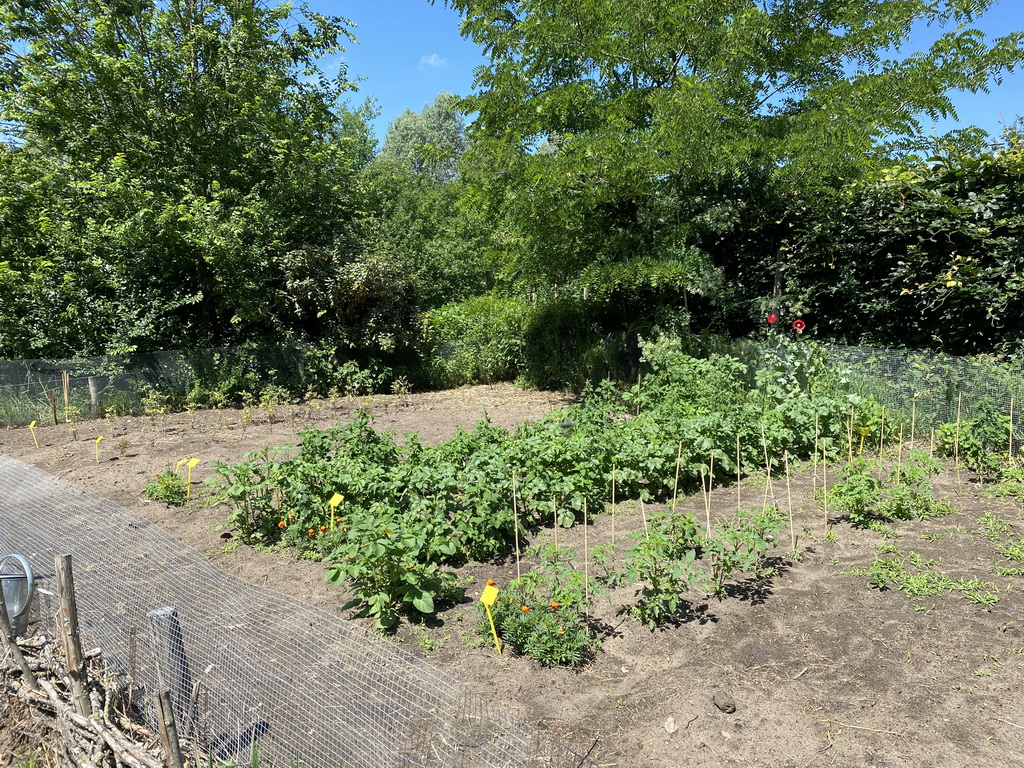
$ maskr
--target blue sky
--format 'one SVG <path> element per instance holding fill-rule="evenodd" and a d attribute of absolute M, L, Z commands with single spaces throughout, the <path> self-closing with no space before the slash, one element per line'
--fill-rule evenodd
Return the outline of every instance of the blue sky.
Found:
<path fill-rule="evenodd" d="M 472 91 L 473 69 L 487 63 L 479 48 L 459 35 L 457 14 L 438 0 L 432 5 L 426 0 L 311 0 L 310 7 L 317 11 L 347 18 L 356 23 L 354 32 L 360 43 L 349 46 L 344 56 L 351 77 L 361 78 L 358 100 L 369 96 L 376 100 L 380 115 L 374 125 L 379 139 L 383 140 L 388 124 L 406 109 L 419 110 L 443 90 L 463 96 Z M 993 85 L 990 94 L 958 93 L 953 98 L 960 120 L 944 120 L 934 127 L 937 135 L 959 126 L 978 125 L 996 136 L 1020 114 L 1024 114 L 1024 72 L 1019 71 L 1006 76 L 1002 85 Z M 975 25 L 988 35 L 993 36 L 1024 28 L 1024 2 L 1020 0 L 1002 0 Z M 921 47 L 927 47 L 929 30 L 924 30 L 920 39 Z"/>

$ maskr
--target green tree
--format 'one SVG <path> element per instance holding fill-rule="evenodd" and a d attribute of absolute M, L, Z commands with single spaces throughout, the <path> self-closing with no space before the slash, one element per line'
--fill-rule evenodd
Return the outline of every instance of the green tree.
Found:
<path fill-rule="evenodd" d="M 365 108 L 351 110 L 342 101 L 353 88 L 343 69 L 331 79 L 318 68 L 318 61 L 341 52 L 342 43 L 352 39 L 345 20 L 304 10 L 297 16 L 288 4 L 269 8 L 254 0 L 168 0 L 158 3 L 117 0 L 71 0 L 59 3 L 0 0 L 0 117 L 9 137 L 0 182 L 0 219 L 6 232 L 0 247 L 0 354 L 53 355 L 126 351 L 235 342 L 256 337 L 316 339 L 328 333 L 348 347 L 369 342 L 393 348 L 398 337 L 370 284 L 389 272 L 362 248 L 365 229 L 363 171 L 373 152 Z"/>
<path fill-rule="evenodd" d="M 713 268 L 735 257 L 739 225 L 762 226 L 759 247 L 771 272 L 786 231 L 772 223 L 794 190 L 828 186 L 861 170 L 871 158 L 911 148 L 922 127 L 920 118 L 953 115 L 950 90 L 980 91 L 1024 58 L 1023 34 L 1015 31 L 990 44 L 969 24 L 993 3 L 989 0 L 638 0 L 446 0 L 464 16 L 463 33 L 484 47 L 491 61 L 477 73 L 478 91 L 464 106 L 478 115 L 471 132 L 478 202 L 498 224 L 495 228 L 509 254 L 510 275 L 565 283 L 607 265 L 638 260 L 652 265 L 649 284 L 672 279 L 680 292 L 713 293 Z M 913 27 L 927 23 L 946 29 L 926 52 L 906 53 Z"/>
<path fill-rule="evenodd" d="M 441 92 L 431 104 L 426 104 L 421 112 L 405 111 L 390 124 L 380 155 L 381 160 L 394 162 L 416 174 L 426 174 L 438 181 L 450 181 L 455 177 L 458 162 L 465 150 L 465 115 L 460 108 L 460 99 L 446 92 Z"/>

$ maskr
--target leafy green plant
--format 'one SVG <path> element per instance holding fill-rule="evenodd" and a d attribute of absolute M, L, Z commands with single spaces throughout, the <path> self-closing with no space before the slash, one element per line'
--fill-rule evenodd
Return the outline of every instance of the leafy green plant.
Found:
<path fill-rule="evenodd" d="M 186 502 L 187 492 L 186 481 L 173 470 L 169 469 L 155 473 L 155 479 L 147 483 L 142 490 L 144 495 L 148 500 L 164 503 L 170 506 L 183 506 Z"/>
<path fill-rule="evenodd" d="M 691 514 L 670 511 L 652 515 L 644 530 L 629 534 L 634 543 L 625 556 L 624 574 L 629 583 L 637 584 L 636 601 L 628 610 L 635 618 L 652 629 L 676 616 L 685 594 L 707 580 L 707 574 L 695 561 L 703 540 Z"/>
<path fill-rule="evenodd" d="M 579 666 L 589 659 L 600 645 L 599 639 L 588 626 L 586 615 L 589 606 L 583 573 L 574 567 L 571 550 L 548 545 L 539 549 L 540 564 L 501 590 L 492 610 L 495 625 L 502 640 L 518 654 L 529 656 L 545 666 Z M 482 609 L 477 631 L 484 643 L 490 639 L 489 623 Z"/>
<path fill-rule="evenodd" d="M 783 527 L 783 517 L 777 508 L 769 507 L 765 509 L 752 509 L 739 512 L 735 519 L 717 523 L 713 535 L 703 540 L 704 556 L 709 564 L 708 591 L 721 599 L 725 595 L 725 583 L 739 571 L 760 577 L 765 554 L 775 540 L 775 534 Z"/>

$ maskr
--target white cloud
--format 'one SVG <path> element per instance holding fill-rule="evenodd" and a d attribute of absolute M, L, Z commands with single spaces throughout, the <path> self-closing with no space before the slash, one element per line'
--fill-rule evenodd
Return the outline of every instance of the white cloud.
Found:
<path fill-rule="evenodd" d="M 447 60 L 435 53 L 422 56 L 420 60 L 420 69 L 428 68 L 439 68 L 447 65 Z"/>

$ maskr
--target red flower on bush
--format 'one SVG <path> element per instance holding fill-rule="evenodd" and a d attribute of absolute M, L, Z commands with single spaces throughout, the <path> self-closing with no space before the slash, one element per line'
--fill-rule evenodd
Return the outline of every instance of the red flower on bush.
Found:
<path fill-rule="evenodd" d="M 798 319 L 793 322 L 792 327 L 799 333 L 804 332 L 806 325 L 802 319 Z"/>
<path fill-rule="evenodd" d="M 766 319 L 769 325 L 773 325 L 777 323 L 779 318 L 775 313 L 768 314 Z"/>

